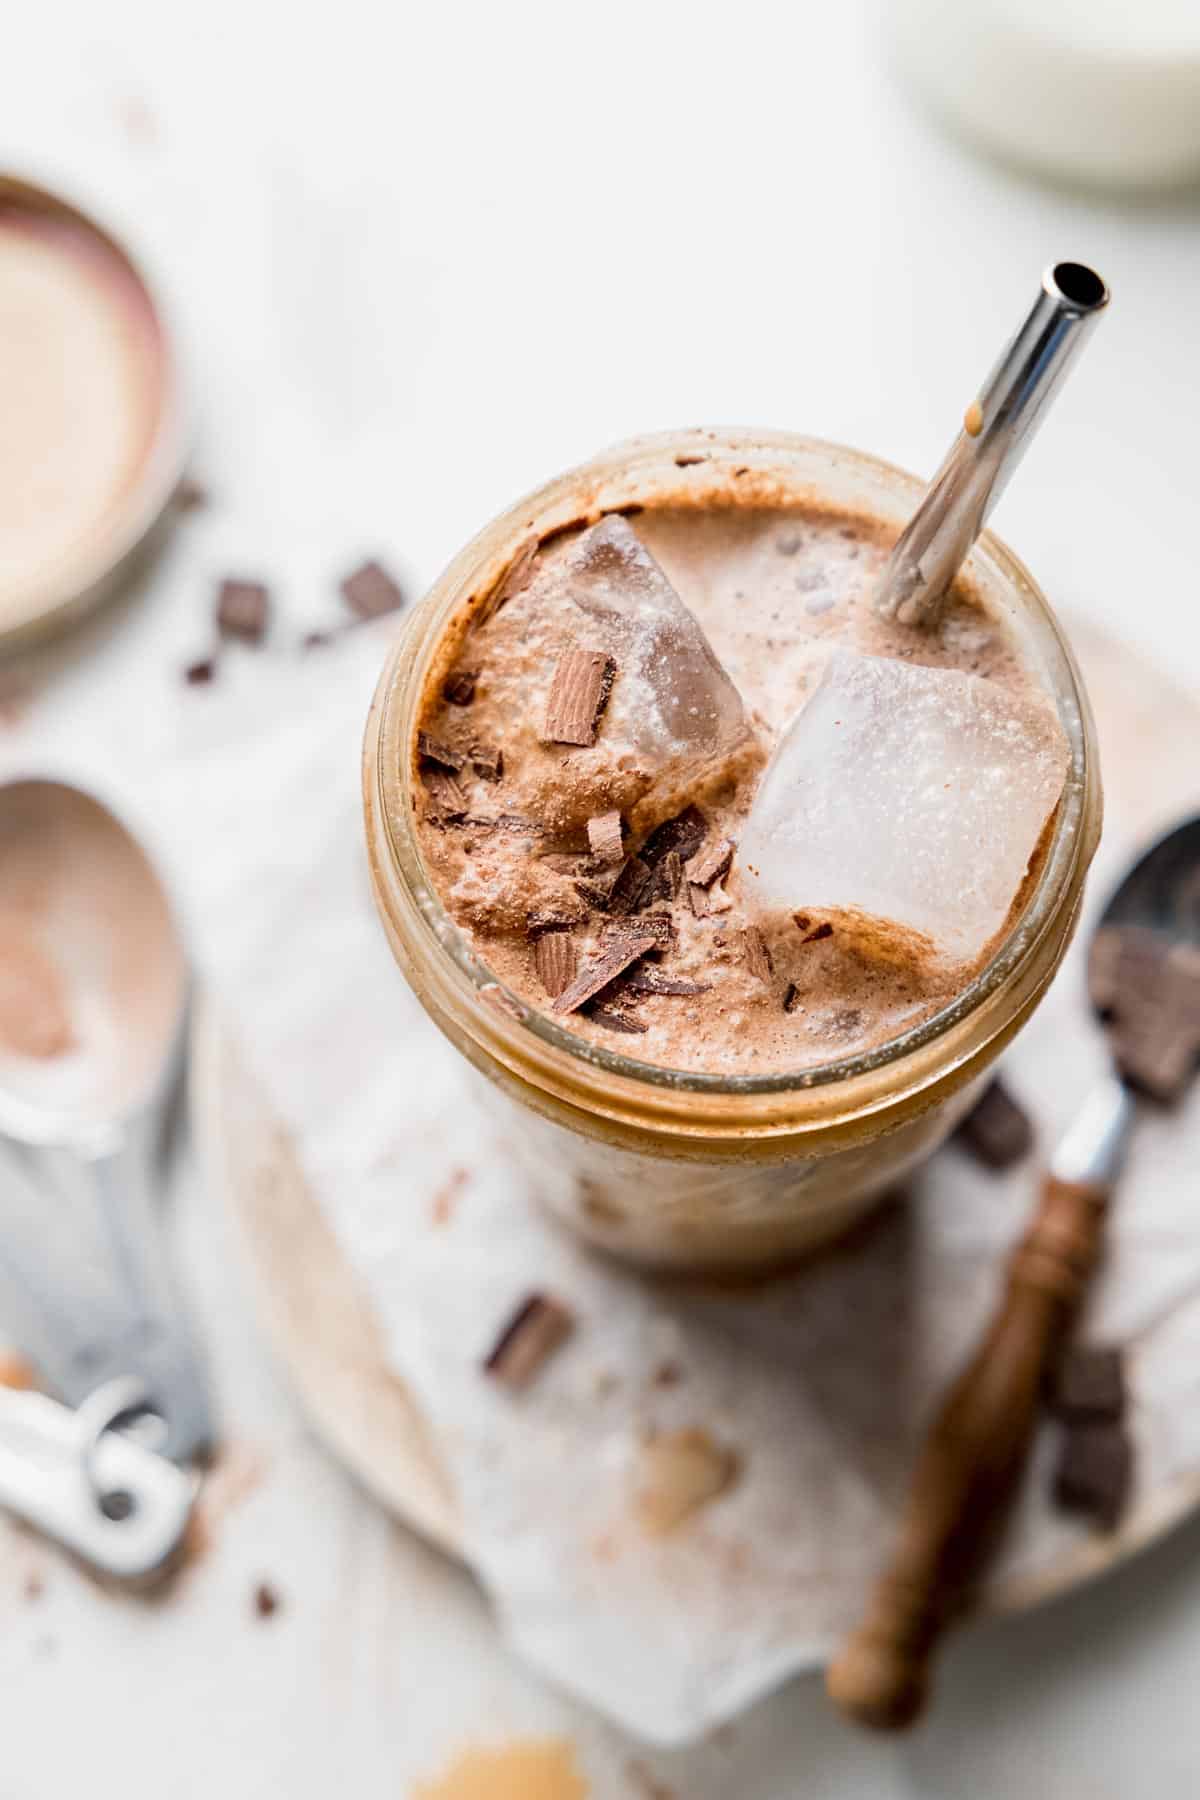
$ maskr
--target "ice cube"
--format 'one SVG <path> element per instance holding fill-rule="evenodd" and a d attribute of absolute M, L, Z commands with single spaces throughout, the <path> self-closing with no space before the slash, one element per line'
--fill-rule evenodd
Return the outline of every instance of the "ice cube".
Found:
<path fill-rule="evenodd" d="M 1048 817 L 1061 794 L 1069 758 L 1065 737 L 1048 703 L 1010 693 L 994 682 L 958 671 L 857 655 L 839 648 L 832 656 L 821 681 L 778 747 L 757 794 L 741 844 L 740 862 L 750 895 L 765 909 L 854 910 L 925 935 L 950 959 L 975 959 L 1004 923 Z"/>
<path fill-rule="evenodd" d="M 571 599 L 590 619 L 619 666 L 611 713 L 619 718 L 631 743 L 659 763 L 682 757 L 707 757 L 731 747 L 746 730 L 741 699 L 699 625 L 626 519 L 612 514 L 580 535 L 561 567 Z"/>

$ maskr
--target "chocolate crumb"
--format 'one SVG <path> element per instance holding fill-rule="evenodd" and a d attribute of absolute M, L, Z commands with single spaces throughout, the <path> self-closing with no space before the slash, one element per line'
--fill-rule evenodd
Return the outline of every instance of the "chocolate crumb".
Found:
<path fill-rule="evenodd" d="M 258 1618 L 264 1620 L 274 1616 L 280 1607 L 280 1599 L 275 1589 L 266 1582 L 259 1582 L 254 1593 L 254 1609 Z"/>
<path fill-rule="evenodd" d="M 549 930 L 537 937 L 534 946 L 534 961 L 537 974 L 547 995 L 556 1000 L 574 980 L 578 964 L 578 953 L 575 941 L 567 932 L 560 930 Z"/>
<path fill-rule="evenodd" d="M 184 669 L 184 680 L 189 685 L 210 685 L 216 677 L 218 665 L 215 658 L 208 658 L 194 661 Z"/>
<path fill-rule="evenodd" d="M 639 852 L 642 861 L 654 868 L 671 852 L 677 853 L 682 863 L 687 861 L 700 847 L 707 833 L 707 824 L 704 816 L 696 806 L 689 806 L 678 815 L 663 822 L 650 833 Z"/>
<path fill-rule="evenodd" d="M 674 460 L 676 466 L 681 469 L 702 464 L 707 461 L 707 457 L 703 455 L 677 455 Z"/>
<path fill-rule="evenodd" d="M 803 945 L 824 940 L 832 936 L 834 928 L 830 922 L 823 922 L 807 933 L 802 940 Z"/>
<path fill-rule="evenodd" d="M 700 888 L 708 888 L 729 870 L 734 851 L 734 845 L 729 839 L 719 838 L 700 850 L 687 862 L 685 872 L 689 883 Z"/>
<path fill-rule="evenodd" d="M 471 766 L 479 778 L 490 783 L 498 782 L 503 777 L 504 765 L 503 753 L 501 749 L 478 745 L 473 745 L 470 751 Z"/>
<path fill-rule="evenodd" d="M 462 770 L 467 760 L 466 755 L 423 731 L 418 731 L 417 744 L 419 754 L 424 759 L 456 774 Z"/>
<path fill-rule="evenodd" d="M 399 586 L 377 560 L 369 560 L 340 582 L 340 592 L 349 609 L 360 619 L 369 621 L 400 609 L 405 605 L 405 597 Z"/>
<path fill-rule="evenodd" d="M 800 1000 L 800 991 L 796 983 L 789 981 L 782 997 L 782 1007 L 784 1012 L 789 1014 L 795 1010 Z"/>
<path fill-rule="evenodd" d="M 543 737 L 546 742 L 586 746 L 594 745 L 600 718 L 607 704 L 616 673 L 614 659 L 601 651 L 570 650 L 560 657 L 556 666 L 547 703 Z"/>
<path fill-rule="evenodd" d="M 524 1300 L 501 1331 L 483 1364 L 486 1372 L 514 1390 L 526 1386 L 548 1358 L 570 1336 L 574 1323 L 573 1316 L 563 1304 L 550 1295 L 534 1292 Z"/>
<path fill-rule="evenodd" d="M 1072 1345 L 1064 1351 L 1054 1375 L 1048 1399 L 1051 1409 L 1061 1418 L 1074 1422 L 1093 1420 L 1117 1421 L 1124 1415 L 1126 1401 L 1126 1389 L 1122 1351 L 1118 1346 Z"/>
<path fill-rule="evenodd" d="M 615 935 L 606 941 L 601 951 L 590 959 L 571 983 L 555 1000 L 553 1011 L 564 1014 L 576 1011 L 599 994 L 620 974 L 647 951 L 658 947 L 659 940 L 655 934 L 630 931 Z"/>
<path fill-rule="evenodd" d="M 1064 1510 L 1085 1514 L 1104 1530 L 1111 1531 L 1118 1525 L 1128 1498 L 1133 1472 L 1133 1445 L 1122 1425 L 1103 1421 L 1072 1424 L 1065 1428 L 1053 1485 L 1054 1500 Z"/>
<path fill-rule="evenodd" d="M 632 1014 L 620 1008 L 593 1002 L 587 1006 L 584 1015 L 594 1023 L 605 1029 L 624 1034 L 644 1034 L 648 1028 L 645 1023 Z"/>
<path fill-rule="evenodd" d="M 773 975 L 773 964 L 769 948 L 761 930 L 756 925 L 744 928 L 742 935 L 742 945 L 745 964 L 753 976 L 764 984 L 769 984 Z"/>
<path fill-rule="evenodd" d="M 467 815 L 466 797 L 454 775 L 442 767 L 427 765 L 422 768 L 421 777 L 428 799 L 427 815 L 432 820 L 447 824 L 464 821 Z"/>
<path fill-rule="evenodd" d="M 452 672 L 444 681 L 442 691 L 444 699 L 449 703 L 464 708 L 474 701 L 479 671 L 463 669 Z"/>
<path fill-rule="evenodd" d="M 236 579 L 225 579 L 219 584 L 216 611 L 216 622 L 219 635 L 225 639 L 236 639 L 251 645 L 260 645 L 266 633 L 270 608 L 269 591 L 264 584 Z"/>
<path fill-rule="evenodd" d="M 623 857 L 623 829 L 620 812 L 614 810 L 590 818 L 587 822 L 587 833 L 592 856 L 601 866 L 620 862 Z"/>
<path fill-rule="evenodd" d="M 1001 1171 L 1018 1162 L 1028 1154 L 1033 1144 L 1033 1131 L 1028 1117 L 998 1076 L 993 1079 L 974 1108 L 955 1130 L 954 1138 L 990 1170 Z"/>
<path fill-rule="evenodd" d="M 334 641 L 335 633 L 323 630 L 314 630 L 306 633 L 301 640 L 301 647 L 305 652 L 327 647 Z"/>

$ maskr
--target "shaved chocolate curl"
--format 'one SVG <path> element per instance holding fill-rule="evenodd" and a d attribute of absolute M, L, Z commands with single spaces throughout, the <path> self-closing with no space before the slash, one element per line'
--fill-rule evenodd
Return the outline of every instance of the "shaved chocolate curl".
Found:
<path fill-rule="evenodd" d="M 553 1011 L 563 1014 L 575 1012 L 600 993 L 626 969 L 648 951 L 658 947 L 659 941 L 655 934 L 630 932 L 613 935 L 599 952 L 587 961 L 576 977 L 554 1002 Z"/>
<path fill-rule="evenodd" d="M 768 946 L 761 930 L 756 926 L 745 927 L 742 936 L 743 957 L 746 966 L 754 977 L 766 985 L 771 981 L 773 974 L 773 964 Z"/>
<path fill-rule="evenodd" d="M 618 863 L 623 859 L 623 832 L 620 812 L 614 810 L 591 818 L 587 822 L 587 834 L 592 855 L 596 862 L 603 865 Z"/>
<path fill-rule="evenodd" d="M 534 961 L 537 974 L 547 995 L 556 1000 L 571 983 L 577 971 L 578 953 L 575 941 L 565 930 L 549 930 L 538 936 L 534 946 Z"/>
<path fill-rule="evenodd" d="M 681 863 L 692 857 L 700 847 L 707 833 L 707 826 L 704 816 L 696 806 L 688 806 L 682 813 L 658 825 L 646 839 L 639 854 L 643 862 L 655 869 L 672 851 L 679 856 Z"/>
<path fill-rule="evenodd" d="M 735 848 L 729 839 L 718 838 L 698 851 L 686 864 L 685 873 L 690 884 L 703 888 L 708 888 L 729 870 Z"/>
<path fill-rule="evenodd" d="M 573 1316 L 567 1307 L 551 1296 L 533 1292 L 521 1304 L 501 1331 L 484 1362 L 485 1372 L 512 1389 L 526 1387 L 549 1357 L 563 1344 L 574 1328 Z"/>
<path fill-rule="evenodd" d="M 585 746 L 594 744 L 600 719 L 608 700 L 616 673 L 616 664 L 611 657 L 601 651 L 571 650 L 560 657 L 556 666 L 547 703 L 543 737 L 546 742 Z"/>

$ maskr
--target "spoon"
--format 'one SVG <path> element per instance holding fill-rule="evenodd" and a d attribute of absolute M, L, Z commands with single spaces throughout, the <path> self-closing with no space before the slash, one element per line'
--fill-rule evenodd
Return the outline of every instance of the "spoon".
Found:
<path fill-rule="evenodd" d="M 874 1590 L 864 1621 L 843 1646 L 827 1672 L 827 1692 L 840 1709 L 860 1723 L 880 1729 L 904 1729 L 922 1712 L 928 1695 L 931 1660 L 943 1632 L 965 1608 L 966 1599 L 1018 1486 L 1033 1437 L 1046 1373 L 1081 1305 L 1090 1276 L 1101 1254 L 1106 1218 L 1142 1094 L 1166 1103 L 1180 1098 L 1200 1059 L 1200 823 L 1198 816 L 1165 835 L 1133 866 L 1107 905 L 1090 944 L 1088 970 L 1093 1005 L 1107 1033 L 1114 1066 L 1088 1098 L 1051 1158 L 1037 1210 L 1009 1265 L 1004 1297 L 976 1353 L 947 1396 L 919 1457 L 893 1559 Z"/>
<path fill-rule="evenodd" d="M 180 1066 L 188 996 L 187 964 L 166 896 L 148 859 L 129 833 L 95 798 L 60 782 L 29 779 L 0 787 L 0 1131 L 8 1141 L 0 1145 L 0 1318 L 37 1369 L 45 1387 L 72 1408 L 104 1412 L 110 1398 L 124 1425 L 141 1418 L 140 1443 L 181 1464 L 201 1456 L 212 1442 L 212 1422 L 202 1365 L 168 1266 L 155 1189 L 156 1162 L 166 1111 Z"/>
<path fill-rule="evenodd" d="M 1109 301 L 1109 290 L 1099 275 L 1084 264 L 1063 261 L 1046 268 L 1036 301 L 964 417 L 963 427 L 892 552 L 875 598 L 877 611 L 902 623 L 927 626 L 935 623 L 940 604 L 1034 434 L 1049 403 Z"/>

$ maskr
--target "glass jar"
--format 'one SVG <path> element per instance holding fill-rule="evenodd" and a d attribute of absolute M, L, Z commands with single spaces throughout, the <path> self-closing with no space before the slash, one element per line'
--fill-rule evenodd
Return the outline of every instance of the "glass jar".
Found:
<path fill-rule="evenodd" d="M 1093 724 L 1077 666 L 1048 604 L 1017 558 L 987 533 L 966 566 L 972 587 L 1009 625 L 1054 702 L 1070 748 L 1070 770 L 1044 855 L 1011 932 L 977 976 L 932 1018 L 872 1051 L 793 1074 L 729 1077 L 672 1071 L 587 1043 L 498 984 L 446 912 L 424 868 L 414 820 L 415 738 L 422 695 L 449 622 L 473 596 L 485 595 L 528 543 L 611 510 L 745 486 L 760 504 L 817 505 L 870 514 L 900 529 L 924 490 L 917 479 L 859 452 L 785 433 L 702 430 L 631 439 L 548 484 L 489 524 L 454 560 L 413 615 L 382 675 L 366 729 L 364 780 L 366 829 L 373 891 L 392 950 L 428 1014 L 517 1115 L 506 1138 L 528 1171 L 532 1195 L 596 1245 L 649 1264 L 682 1268 L 745 1268 L 789 1259 L 840 1233 L 935 1149 L 969 1107 L 989 1067 L 1037 1006 L 1070 941 L 1101 822 L 1101 791 Z"/>

